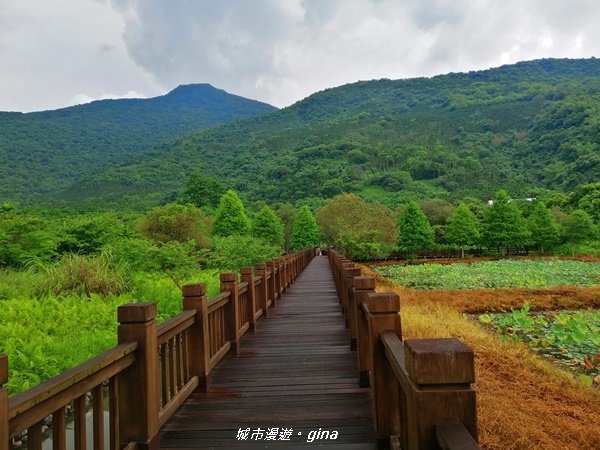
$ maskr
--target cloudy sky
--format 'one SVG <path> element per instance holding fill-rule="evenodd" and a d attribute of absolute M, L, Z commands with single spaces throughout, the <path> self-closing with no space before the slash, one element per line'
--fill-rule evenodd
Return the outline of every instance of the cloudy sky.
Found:
<path fill-rule="evenodd" d="M 546 57 L 600 57 L 600 3 L 596 0 L 45 0 L 0 0 L 0 111 L 32 111 L 57 108 L 102 98 L 149 97 L 163 94 L 182 83 L 206 82 L 236 94 L 265 101 L 279 107 L 286 106 L 318 90 L 360 80 L 384 78 L 394 79 L 487 68 L 524 60 Z"/>

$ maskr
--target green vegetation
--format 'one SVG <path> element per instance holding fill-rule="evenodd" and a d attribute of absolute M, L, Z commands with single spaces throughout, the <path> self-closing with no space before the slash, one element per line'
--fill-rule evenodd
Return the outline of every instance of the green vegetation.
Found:
<path fill-rule="evenodd" d="M 240 236 L 248 234 L 251 229 L 251 223 L 244 210 L 243 204 L 237 193 L 232 190 L 228 190 L 221 198 L 215 216 L 215 220 L 213 232 L 216 236 L 225 236 L 236 235 Z"/>
<path fill-rule="evenodd" d="M 448 223 L 446 236 L 446 240 L 450 243 L 459 246 L 461 250 L 461 256 L 464 257 L 464 250 L 465 246 L 476 245 L 479 241 L 480 236 L 478 220 L 473 213 L 464 203 L 460 203 L 455 209 L 448 219 L 447 223 Z"/>
<path fill-rule="evenodd" d="M 138 301 L 154 301 L 158 302 L 159 322 L 181 311 L 181 285 L 188 283 L 206 282 L 211 297 L 219 290 L 219 272 L 235 271 L 282 255 L 283 226 L 271 209 L 265 206 L 256 215 L 260 236 L 250 236 L 250 220 L 243 214 L 244 221 L 230 220 L 244 213 L 244 205 L 234 191 L 223 194 L 215 223 L 221 223 L 221 236 L 212 232 L 213 217 L 204 210 L 189 204 L 169 204 L 151 209 L 144 214 L 89 213 L 75 214 L 70 211 L 46 210 L 26 213 L 14 207 L 0 209 L 0 237 L 3 241 L 0 264 L 0 353 L 7 353 L 10 359 L 11 375 L 9 386 L 13 394 L 28 388 L 111 347 L 116 341 L 116 307 L 121 304 Z M 223 224 L 234 224 L 225 235 Z M 245 224 L 245 233 L 240 232 L 239 223 Z M 260 221 L 266 217 L 272 222 Z"/>
<path fill-rule="evenodd" d="M 38 193 L 36 199 L 54 199 L 86 204 L 137 207 L 152 206 L 178 196 L 190 175 L 199 172 L 218 179 L 251 202 L 262 200 L 270 204 L 299 201 L 308 198 L 329 198 L 347 191 L 394 207 L 412 200 L 438 198 L 457 202 L 468 196 L 488 201 L 502 187 L 515 198 L 537 197 L 547 202 L 554 194 L 565 195 L 600 178 L 597 124 L 600 113 L 600 59 L 578 60 L 536 60 L 484 71 L 405 80 L 380 80 L 355 83 L 319 92 L 285 109 L 219 126 L 131 151 L 123 151 L 124 145 L 108 145 L 99 152 L 96 144 L 119 132 L 107 130 L 91 147 L 95 152 L 58 153 L 59 143 L 38 157 L 45 165 L 32 163 L 30 151 L 8 152 L 0 201 L 31 200 L 31 185 Z M 582 192 L 582 205 L 569 205 L 568 209 L 593 207 L 593 198 Z M 27 139 L 17 131 L 5 132 L 0 125 L 1 135 L 10 137 L 7 153 L 14 139 Z M 61 126 L 48 131 L 58 139 Z"/>
<path fill-rule="evenodd" d="M 78 200 L 100 196 L 109 186 L 81 184 L 99 171 L 111 172 L 115 168 L 149 157 L 160 157 L 162 145 L 170 146 L 176 138 L 237 119 L 275 111 L 272 106 L 226 93 L 207 84 L 199 84 L 178 87 L 164 96 L 148 99 L 131 99 L 96 101 L 89 104 L 56 110 L 24 114 L 18 113 L 0 113 L 0 201 L 41 201 L 54 197 Z M 154 206 L 172 192 L 167 190 L 145 205 Z M 131 198 L 124 203 L 131 207 L 139 206 L 139 199 Z M 161 172 L 160 162 L 151 177 L 156 180 L 156 172 Z M 135 184 L 137 176 L 125 182 Z M 127 193 L 128 188 L 123 186 L 120 194 Z M 198 168 L 185 173 L 190 174 Z"/>
<path fill-rule="evenodd" d="M 566 260 L 545 260 L 505 260 L 467 264 L 451 264 L 447 265 L 429 264 L 401 266 L 381 266 L 373 268 L 379 273 L 400 285 L 417 289 L 443 289 L 447 290 L 460 289 L 499 288 L 547 288 L 565 285 L 585 287 L 600 284 L 600 263 L 594 263 Z"/>
<path fill-rule="evenodd" d="M 269 206 L 265 204 L 254 216 L 252 222 L 252 236 L 263 240 L 273 245 L 280 247 L 284 244 L 284 227 L 281 220 Z"/>
<path fill-rule="evenodd" d="M 408 204 L 400 217 L 398 225 L 399 231 L 399 248 L 409 251 L 413 253 L 418 250 L 430 248 L 433 244 L 433 240 L 434 234 L 427 218 L 415 202 L 411 200 Z"/>
<path fill-rule="evenodd" d="M 600 377 L 600 355 L 598 351 L 600 347 L 600 311 L 557 312 L 537 313 L 531 313 L 527 304 L 523 309 L 513 311 L 509 314 L 485 314 L 478 317 L 481 323 L 488 325 L 500 334 L 523 341 L 535 352 L 551 358 L 558 364 L 577 372 L 581 381 L 591 386 L 595 377 Z"/>
<path fill-rule="evenodd" d="M 527 228 L 527 224 L 523 218 L 521 212 L 504 190 L 499 190 L 496 194 L 493 204 L 486 210 L 483 223 L 483 242 L 490 248 L 496 248 L 526 245 L 532 235 Z"/>
<path fill-rule="evenodd" d="M 327 201 L 325 205 L 317 211 L 316 219 L 320 226 L 325 240 L 350 259 L 364 260 L 381 258 L 388 254 L 394 247 L 397 241 L 396 221 L 392 213 L 384 205 L 368 203 L 354 194 L 341 194 Z"/>
<path fill-rule="evenodd" d="M 319 227 L 313 215 L 308 206 L 305 205 L 301 207 L 296 215 L 293 225 L 290 246 L 292 250 L 299 250 L 305 248 L 319 246 L 321 241 L 320 236 L 321 235 Z"/>

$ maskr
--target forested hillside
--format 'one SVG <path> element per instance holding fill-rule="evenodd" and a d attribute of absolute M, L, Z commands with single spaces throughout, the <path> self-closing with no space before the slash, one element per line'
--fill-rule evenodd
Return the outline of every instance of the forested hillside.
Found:
<path fill-rule="evenodd" d="M 456 200 L 469 196 L 486 199 L 501 187 L 515 197 L 545 196 L 554 191 L 568 193 L 577 187 L 600 179 L 600 59 L 582 60 L 540 60 L 515 64 L 484 71 L 405 80 L 380 80 L 355 83 L 317 93 L 289 107 L 271 114 L 256 116 L 185 136 L 144 150 L 141 140 L 136 152 L 119 153 L 113 145 L 83 146 L 66 155 L 59 148 L 47 153 L 45 163 L 61 167 L 61 178 L 41 170 L 48 198 L 78 202 L 92 199 L 97 205 L 118 200 L 133 203 L 159 202 L 173 199 L 193 173 L 215 176 L 250 200 L 293 201 L 313 197 L 327 198 L 343 192 L 355 192 L 368 199 L 376 199 L 393 206 L 411 199 L 435 197 Z M 24 152 L 20 152 L 8 170 L 11 176 L 27 177 L 33 172 Z M 13 188 L 3 187 L 3 197 L 25 196 L 22 184 Z M 80 131 L 91 132 L 87 126 Z"/>
<path fill-rule="evenodd" d="M 98 172 L 129 164 L 137 160 L 141 151 L 157 144 L 174 139 L 188 133 L 241 118 L 276 110 L 273 106 L 230 94 L 206 84 L 198 84 L 178 87 L 164 96 L 148 99 L 131 99 L 95 101 L 89 104 L 56 110 L 24 114 L 0 112 L 0 200 L 43 200 L 52 194 L 77 185 L 82 179 Z"/>
<path fill-rule="evenodd" d="M 75 200 L 91 195 L 91 187 L 99 188 L 103 198 L 117 197 L 125 193 L 155 195 L 178 191 L 189 174 L 196 172 L 217 176 L 252 200 L 293 201 L 309 197 L 329 197 L 344 192 L 354 192 L 392 204 L 399 204 L 410 198 L 436 197 L 458 199 L 468 196 L 490 199 L 501 186 L 517 197 L 535 196 L 542 190 L 570 191 L 579 185 L 600 179 L 600 156 L 598 150 L 600 118 L 600 59 L 581 60 L 541 60 L 521 63 L 485 71 L 397 81 L 387 80 L 361 82 L 323 91 L 276 113 L 235 122 L 154 148 L 138 162 L 114 171 L 100 171 L 81 185 L 75 186 L 63 196 Z"/>

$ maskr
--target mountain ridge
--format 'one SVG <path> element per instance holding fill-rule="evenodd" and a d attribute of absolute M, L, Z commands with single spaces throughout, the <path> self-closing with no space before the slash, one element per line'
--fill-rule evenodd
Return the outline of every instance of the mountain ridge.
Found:
<path fill-rule="evenodd" d="M 370 200 L 382 201 L 393 206 L 414 198 L 438 197 L 454 200 L 469 196 L 489 199 L 500 186 L 521 197 L 569 192 L 580 185 L 600 179 L 600 59 L 546 59 L 523 62 L 494 69 L 400 80 L 384 79 L 352 83 L 318 92 L 286 108 L 234 121 L 145 148 L 117 167 L 95 170 L 63 190 L 58 189 L 45 197 L 62 201 L 107 203 L 122 202 L 152 204 L 175 198 L 190 174 L 199 172 L 220 178 L 250 200 L 273 202 L 297 201 L 307 198 L 327 198 L 342 192 L 355 192 Z"/>
<path fill-rule="evenodd" d="M 5 112 L 0 114 L 0 180 L 0 198 L 25 201 L 43 199 L 50 193 L 64 189 L 99 170 L 108 169 L 130 163 L 136 154 L 148 148 L 198 130 L 205 129 L 230 121 L 249 116 L 271 112 L 278 109 L 268 104 L 234 95 L 205 83 L 179 86 L 165 95 L 146 99 L 115 99 L 99 100 L 86 104 L 46 111 L 26 113 Z"/>

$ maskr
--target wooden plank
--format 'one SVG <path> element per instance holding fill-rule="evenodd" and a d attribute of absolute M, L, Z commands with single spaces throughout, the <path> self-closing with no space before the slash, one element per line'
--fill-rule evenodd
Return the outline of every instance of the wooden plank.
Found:
<path fill-rule="evenodd" d="M 368 388 L 359 388 L 356 354 L 349 349 L 349 332 L 345 328 L 327 258 L 315 258 L 300 277 L 285 290 L 276 308 L 260 318 L 257 332 L 242 336 L 237 353 L 222 349 L 211 359 L 212 389 L 207 393 L 193 393 L 160 429 L 160 448 L 281 448 L 282 442 L 258 441 L 236 441 L 238 428 L 255 427 L 290 427 L 303 434 L 286 443 L 284 448 L 305 448 L 309 445 L 325 446 L 334 449 L 375 449 L 375 444 Z M 320 429 L 339 430 L 338 440 L 316 440 L 311 444 L 307 443 L 308 432 Z M 281 269 L 275 266 L 273 272 L 275 276 L 284 275 L 287 269 L 281 263 Z"/>
<path fill-rule="evenodd" d="M 462 423 L 453 423 L 451 424 L 439 424 L 435 426 L 435 429 L 437 441 L 442 450 L 479 450 L 480 447 Z"/>

